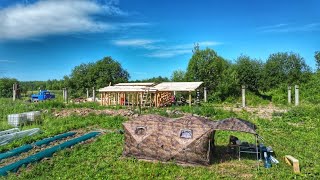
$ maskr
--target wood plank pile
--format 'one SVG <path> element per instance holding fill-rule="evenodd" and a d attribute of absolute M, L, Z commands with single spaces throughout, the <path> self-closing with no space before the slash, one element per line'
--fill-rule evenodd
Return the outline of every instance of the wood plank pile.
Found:
<path fill-rule="evenodd" d="M 171 103 L 171 99 L 173 95 L 173 93 L 171 92 L 158 92 L 157 95 L 157 104 L 158 108 L 160 105 L 160 107 L 170 105 Z"/>

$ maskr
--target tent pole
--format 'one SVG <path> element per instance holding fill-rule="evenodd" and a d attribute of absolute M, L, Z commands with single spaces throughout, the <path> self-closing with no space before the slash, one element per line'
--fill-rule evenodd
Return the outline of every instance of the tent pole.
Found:
<path fill-rule="evenodd" d="M 259 169 L 259 155 L 258 152 L 259 154 L 258 149 L 258 136 L 259 135 L 255 134 L 255 138 L 256 150 L 257 161 L 258 171 Z"/>

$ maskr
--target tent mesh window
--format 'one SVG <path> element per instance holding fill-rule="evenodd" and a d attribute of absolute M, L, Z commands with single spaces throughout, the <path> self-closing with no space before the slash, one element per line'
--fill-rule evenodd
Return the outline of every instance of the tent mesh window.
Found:
<path fill-rule="evenodd" d="M 139 127 L 136 127 L 135 132 L 135 134 L 140 135 L 145 135 L 146 133 L 146 127 L 141 126 L 137 126 Z"/>
<path fill-rule="evenodd" d="M 192 130 L 188 129 L 184 129 L 180 131 L 180 138 L 191 139 L 192 137 Z"/>

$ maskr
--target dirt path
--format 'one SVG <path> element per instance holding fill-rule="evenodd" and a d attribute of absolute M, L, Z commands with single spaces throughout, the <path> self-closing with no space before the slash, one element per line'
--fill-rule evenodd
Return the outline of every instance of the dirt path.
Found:
<path fill-rule="evenodd" d="M 102 114 L 114 116 L 118 116 L 116 115 L 128 117 L 135 116 L 139 116 L 134 111 L 126 109 L 112 110 L 113 109 L 98 110 L 87 108 L 77 108 L 75 109 L 64 109 L 60 111 L 53 111 L 53 115 L 56 117 L 66 117 L 72 115 L 86 116 L 90 114 L 94 114 L 98 115 Z M 259 117 L 260 118 L 269 119 L 271 120 L 274 115 L 280 115 L 287 112 L 287 109 L 282 109 L 271 104 L 267 105 L 269 106 L 249 107 L 244 107 L 246 108 L 229 106 L 215 107 L 216 108 L 220 108 L 224 110 L 231 111 L 238 113 L 245 111 L 249 113 L 253 116 Z M 186 115 L 187 113 L 180 112 L 179 110 L 167 110 L 166 112 L 169 114 Z"/>
<path fill-rule="evenodd" d="M 116 116 L 118 115 L 123 116 L 133 116 L 135 113 L 131 110 L 124 109 L 114 110 L 107 109 L 105 110 L 98 110 L 87 108 L 79 108 L 75 109 L 64 109 L 60 111 L 54 111 L 53 114 L 56 117 L 66 117 L 71 115 L 75 115 L 86 116 L 90 114 L 94 114 L 98 115 L 102 114 Z"/>
<path fill-rule="evenodd" d="M 282 109 L 271 104 L 267 105 L 269 106 L 250 107 L 244 107 L 246 108 L 238 107 L 233 107 L 227 106 L 221 107 L 222 109 L 235 112 L 237 113 L 240 112 L 245 111 L 253 115 L 253 116 L 257 116 L 257 117 L 271 120 L 274 115 L 280 115 L 287 112 L 287 109 Z"/>

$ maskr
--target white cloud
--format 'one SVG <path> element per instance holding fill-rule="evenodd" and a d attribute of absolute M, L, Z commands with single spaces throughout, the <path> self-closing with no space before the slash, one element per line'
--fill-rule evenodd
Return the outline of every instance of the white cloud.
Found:
<path fill-rule="evenodd" d="M 257 28 L 260 32 L 265 33 L 280 33 L 297 32 L 302 32 L 315 31 L 319 31 L 320 29 L 320 23 L 308 23 L 310 24 L 297 25 L 283 24 L 279 24 L 267 26 L 259 27 Z"/>
<path fill-rule="evenodd" d="M 14 63 L 16 61 L 8 60 L 1 60 L 0 58 L 0 63 Z"/>
<path fill-rule="evenodd" d="M 65 0 L 61 1 L 51 0 L 44 0 L 29 4 L 19 4 L 9 7 L 0 10 L 0 39 L 23 39 L 56 34 L 62 34 L 78 32 L 101 32 L 113 30 L 117 28 L 117 25 L 96 20 L 94 15 L 113 16 L 124 16 L 128 14 L 117 7 L 110 3 L 105 5 L 99 4 L 95 1 L 85 0 Z"/>
<path fill-rule="evenodd" d="M 118 40 L 114 40 L 113 43 L 118 46 L 126 46 L 140 48 L 150 49 L 154 49 L 158 48 L 154 45 L 156 42 L 159 42 L 159 40 L 145 39 L 122 39 Z"/>
<path fill-rule="evenodd" d="M 168 58 L 181 55 L 190 54 L 192 53 L 192 50 L 197 43 L 201 48 L 202 48 L 219 45 L 223 43 L 212 41 L 201 41 L 203 42 L 191 43 L 181 44 L 164 47 L 159 48 L 159 50 L 153 52 L 145 55 L 148 57 L 159 58 Z"/>
<path fill-rule="evenodd" d="M 122 46 L 140 46 L 149 45 L 154 43 L 154 40 L 146 39 L 123 39 L 119 40 L 115 40 L 114 43 L 115 45 Z"/>
<path fill-rule="evenodd" d="M 193 47 L 197 44 L 202 48 L 219 45 L 223 43 L 212 41 L 203 41 L 195 43 L 190 43 L 171 45 L 166 45 L 164 41 L 163 40 L 145 39 L 118 39 L 120 40 L 115 40 L 114 39 L 113 44 L 117 46 L 123 46 L 137 48 L 142 48 L 152 52 L 150 52 L 144 55 L 147 57 L 160 58 L 168 58 L 181 55 L 192 53 L 192 51 Z"/>
<path fill-rule="evenodd" d="M 271 29 L 284 27 L 288 26 L 288 24 L 282 23 L 278 24 L 266 26 L 262 26 L 257 28 L 263 30 L 267 29 Z"/>
<path fill-rule="evenodd" d="M 147 57 L 160 58 L 168 58 L 181 55 L 192 53 L 192 50 L 190 49 L 181 49 L 179 50 L 166 50 L 156 51 L 149 54 L 144 55 Z"/>

